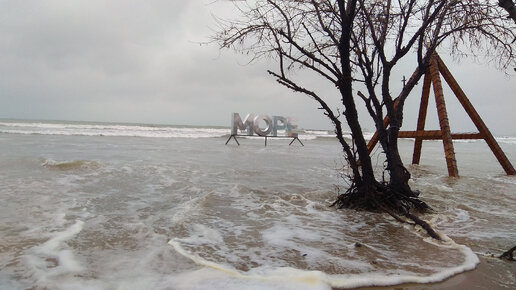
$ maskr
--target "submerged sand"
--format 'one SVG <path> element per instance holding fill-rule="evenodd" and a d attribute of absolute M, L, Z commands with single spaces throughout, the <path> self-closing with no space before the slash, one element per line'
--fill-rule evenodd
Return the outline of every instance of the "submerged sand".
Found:
<path fill-rule="evenodd" d="M 424 284 L 403 284 L 384 287 L 365 287 L 357 288 L 355 289 L 366 290 L 373 289 L 378 290 L 383 289 L 406 290 L 415 290 L 454 289 L 462 290 L 477 289 L 514 289 L 516 285 L 512 284 L 516 275 L 516 262 L 505 261 L 495 258 L 487 257 L 479 255 L 480 262 L 474 270 L 468 271 L 451 277 L 441 282 Z"/>

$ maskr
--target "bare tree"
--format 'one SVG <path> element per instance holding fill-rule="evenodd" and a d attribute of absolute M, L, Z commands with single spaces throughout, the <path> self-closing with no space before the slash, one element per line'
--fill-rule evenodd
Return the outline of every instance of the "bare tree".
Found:
<path fill-rule="evenodd" d="M 395 216 L 401 214 L 419 223 L 417 218 L 409 213 L 410 208 L 425 211 L 429 208 L 408 185 L 410 174 L 402 163 L 398 149 L 397 136 L 403 122 L 403 109 L 406 98 L 424 74 L 437 47 L 445 45 L 456 55 L 461 56 L 487 54 L 502 67 L 508 66 L 514 59 L 514 52 L 509 43 L 515 36 L 514 24 L 506 19 L 498 5 L 488 1 L 420 0 L 257 0 L 234 2 L 240 14 L 236 19 L 220 20 L 220 28 L 214 37 L 222 48 L 231 48 L 251 55 L 253 59 L 272 58 L 277 65 L 276 69 L 267 71 L 283 86 L 311 97 L 334 125 L 336 135 L 351 170 L 349 189 L 338 197 L 335 205 L 373 210 L 384 210 Z M 357 112 L 357 100 L 364 103 L 379 132 L 379 140 L 386 156 L 388 180 L 377 180 Z M 330 107 L 328 98 L 297 78 L 293 71 L 299 69 L 308 70 L 327 82 L 339 92 L 341 106 L 334 108 Z M 417 68 L 397 98 L 393 98 L 391 91 L 391 73 L 401 59 L 412 59 Z M 343 137 L 343 121 L 349 126 L 352 136 L 351 142 Z M 359 83 L 366 87 L 366 92 L 355 91 L 355 86 Z M 389 116 L 389 125 L 383 123 L 385 116 Z"/>
<path fill-rule="evenodd" d="M 516 6 L 513 0 L 499 0 L 498 3 L 498 5 L 506 10 L 509 15 L 508 18 L 509 18 L 513 19 L 516 24 Z"/>

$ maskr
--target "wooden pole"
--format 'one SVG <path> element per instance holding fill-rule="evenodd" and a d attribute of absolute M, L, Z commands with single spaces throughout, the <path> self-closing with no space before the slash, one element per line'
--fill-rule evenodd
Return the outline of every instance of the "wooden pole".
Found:
<path fill-rule="evenodd" d="M 378 130 L 376 130 L 374 134 L 370 140 L 367 145 L 368 152 L 371 153 L 374 148 L 378 142 L 379 141 Z M 385 116 L 383 122 L 384 127 L 387 128 L 389 125 L 389 117 L 387 116 Z M 417 68 L 413 73 L 408 81 L 411 81 L 417 75 L 418 71 Z M 400 96 L 398 96 L 394 101 L 394 107 L 396 108 L 398 104 Z"/>
<path fill-rule="evenodd" d="M 438 64 L 439 70 L 450 87 L 479 131 L 497 159 L 505 171 L 509 175 L 516 175 L 516 171 L 497 142 L 467 97 L 444 63 L 437 54 L 435 58 Z"/>
<path fill-rule="evenodd" d="M 367 145 L 368 152 L 371 153 L 372 151 L 375 147 L 379 140 L 378 131 L 377 129 L 374 134 L 370 140 Z M 386 129 L 389 123 L 389 119 L 388 116 L 386 116 L 383 121 L 384 126 Z"/>
<path fill-rule="evenodd" d="M 438 115 L 440 127 L 441 128 L 443 144 L 449 176 L 453 177 L 457 177 L 459 176 L 456 162 L 454 148 L 447 114 L 446 105 L 444 99 L 443 91 L 439 73 L 439 68 L 437 59 L 434 55 L 431 60 L 429 68 L 430 73 L 433 86 Z"/>
<path fill-rule="evenodd" d="M 426 72 L 424 79 L 421 101 L 418 119 L 417 128 L 417 132 L 423 132 L 424 130 L 426 119 L 428 103 L 430 91 L 431 80 L 430 75 Z M 414 145 L 414 150 L 413 155 L 412 164 L 419 164 L 420 160 L 423 139 L 420 137 L 416 137 Z"/>
<path fill-rule="evenodd" d="M 442 130 L 428 130 L 426 131 L 400 131 L 398 135 L 399 138 L 414 138 L 424 140 L 442 140 Z M 451 133 L 452 140 L 462 139 L 461 140 L 467 139 L 466 140 L 484 139 L 483 135 L 479 133 Z"/>

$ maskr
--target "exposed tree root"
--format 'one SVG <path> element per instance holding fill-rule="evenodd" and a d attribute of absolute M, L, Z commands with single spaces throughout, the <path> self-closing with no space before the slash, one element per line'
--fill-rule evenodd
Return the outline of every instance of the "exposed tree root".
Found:
<path fill-rule="evenodd" d="M 510 249 L 502 254 L 499 258 L 502 259 L 510 261 L 516 261 L 514 258 L 514 253 L 516 250 L 516 246 L 515 246 Z"/>
<path fill-rule="evenodd" d="M 413 215 L 408 212 L 404 215 L 414 221 L 416 224 L 420 226 L 427 231 L 428 234 L 433 238 L 437 240 L 442 240 L 441 238 L 429 224 L 425 221 L 420 219 L 416 216 Z"/>
<path fill-rule="evenodd" d="M 426 221 L 422 220 L 416 216 L 411 214 L 408 212 L 403 215 L 413 221 L 415 223 L 412 225 L 418 225 L 422 227 L 431 237 L 437 240 L 442 240 L 440 236 L 435 231 Z M 398 215 L 393 212 L 389 209 L 387 208 L 382 209 L 386 212 L 398 221 L 398 222 L 403 223 L 408 223 L 407 221 L 403 219 Z"/>
<path fill-rule="evenodd" d="M 372 187 L 370 186 L 362 188 L 353 185 L 344 193 L 339 195 L 337 199 L 331 206 L 336 206 L 339 208 L 348 208 L 365 210 L 379 212 L 386 212 L 398 221 L 402 223 L 410 223 L 401 216 L 405 217 L 413 222 L 411 224 L 420 226 L 433 238 L 437 240 L 443 240 L 427 222 L 410 213 L 411 209 L 421 213 L 432 211 L 431 207 L 418 198 L 418 192 L 403 192 L 393 189 L 388 185 L 380 183 Z"/>

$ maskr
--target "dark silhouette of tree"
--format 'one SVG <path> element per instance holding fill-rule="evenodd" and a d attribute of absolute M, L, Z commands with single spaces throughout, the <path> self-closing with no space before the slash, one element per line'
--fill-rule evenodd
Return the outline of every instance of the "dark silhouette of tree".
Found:
<path fill-rule="evenodd" d="M 516 24 L 516 6 L 513 0 L 499 0 L 498 3 L 498 5 L 506 10 L 509 15 L 508 18 L 509 18 L 513 19 Z"/>
<path fill-rule="evenodd" d="M 385 211 L 401 220 L 398 215 L 402 215 L 425 227 L 431 236 L 438 237 L 425 222 L 410 213 L 411 209 L 424 211 L 430 208 L 409 185 L 410 174 L 403 164 L 398 149 L 398 134 L 403 122 L 403 109 L 406 98 L 424 74 L 437 47 L 446 46 L 457 56 L 487 56 L 501 67 L 507 67 L 514 59 L 514 51 L 510 44 L 515 35 L 514 24 L 506 19 L 506 13 L 495 3 L 479 0 L 468 1 L 436 0 L 258 0 L 254 1 L 233 1 L 239 13 L 232 19 L 219 19 L 220 26 L 214 38 L 222 48 L 231 48 L 250 55 L 251 59 L 272 58 L 278 66 L 268 71 L 280 84 L 296 92 L 303 93 L 316 101 L 319 107 L 334 125 L 335 133 L 350 167 L 350 186 L 335 202 L 336 206 Z M 379 180 L 375 174 L 357 112 L 357 102 L 365 105 L 379 133 L 379 140 L 386 157 L 388 178 Z M 330 108 L 328 98 L 297 78 L 294 72 L 300 69 L 310 71 L 336 89 L 340 97 L 340 107 Z M 391 93 L 391 73 L 402 59 L 411 59 L 417 68 L 396 98 Z M 343 121 L 349 126 L 353 140 L 346 140 L 343 134 Z M 355 91 L 355 86 L 360 83 L 366 88 L 366 92 Z M 387 126 L 383 121 L 387 115 L 390 121 Z"/>

